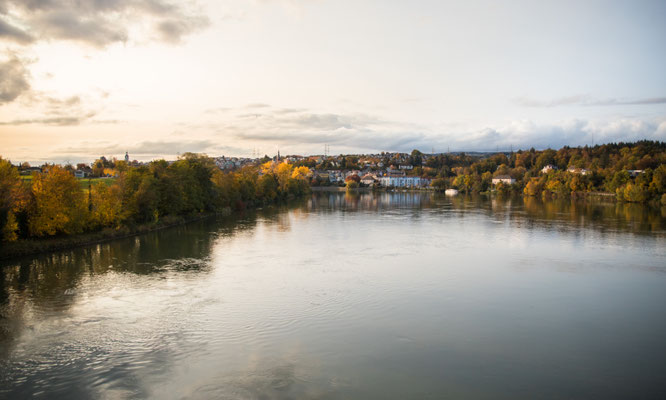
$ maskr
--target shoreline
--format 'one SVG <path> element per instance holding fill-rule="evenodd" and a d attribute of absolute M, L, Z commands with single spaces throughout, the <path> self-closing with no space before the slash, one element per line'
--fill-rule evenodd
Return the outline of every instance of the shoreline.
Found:
<path fill-rule="evenodd" d="M 28 239 L 7 243 L 3 243 L 2 249 L 0 249 L 0 261 L 5 261 L 30 256 L 94 245 L 111 241 L 140 235 L 191 223 L 197 221 L 214 217 L 222 216 L 226 217 L 231 215 L 231 209 L 227 208 L 219 212 L 207 213 L 200 214 L 188 217 L 182 217 L 164 218 L 168 221 L 151 224 L 139 225 L 133 228 L 124 227 L 119 229 L 106 228 L 96 232 L 90 232 L 66 236 L 36 239 Z"/>
<path fill-rule="evenodd" d="M 30 256 L 94 245 L 120 239 L 136 236 L 182 225 L 197 221 L 214 217 L 228 217 L 235 213 L 229 208 L 216 212 L 206 213 L 185 217 L 167 217 L 156 223 L 139 225 L 132 228 L 122 227 L 118 229 L 106 228 L 96 232 L 90 232 L 66 236 L 36 239 L 27 239 L 2 244 L 0 248 L 0 261 L 5 261 Z M 349 189 L 337 186 L 310 186 L 311 192 L 364 193 L 391 192 L 418 192 L 443 193 L 431 189 L 419 188 L 375 188 L 365 187 Z M 588 197 L 596 197 L 602 200 L 615 203 L 619 202 L 614 193 L 602 192 L 582 192 L 566 196 L 571 199 L 584 199 Z M 498 194 L 490 192 L 481 194 L 492 196 Z M 258 209 L 261 207 L 249 207 L 245 210 Z M 468 194 L 461 193 L 457 196 L 467 196 Z M 524 198 L 529 196 L 519 195 Z M 275 205 L 271 204 L 263 207 Z"/>

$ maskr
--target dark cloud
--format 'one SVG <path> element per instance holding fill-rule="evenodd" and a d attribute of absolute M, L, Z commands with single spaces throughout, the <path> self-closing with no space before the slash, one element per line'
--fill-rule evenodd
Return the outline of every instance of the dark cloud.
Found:
<path fill-rule="evenodd" d="M 5 126 L 9 125 L 10 126 L 29 125 L 33 124 L 44 125 L 69 126 L 74 125 L 78 125 L 88 120 L 96 115 L 93 111 L 83 115 L 63 116 L 28 119 L 19 119 L 8 121 L 4 121 L 0 122 L 0 125 Z"/>
<path fill-rule="evenodd" d="M 115 24 L 103 18 L 95 16 L 79 16 L 75 10 L 59 10 L 34 17 L 31 21 L 32 25 L 39 31 L 40 37 L 55 38 L 59 39 L 83 42 L 97 47 L 101 47 L 114 42 L 124 42 L 128 40 L 128 35 L 125 27 L 120 24 Z"/>
<path fill-rule="evenodd" d="M 0 62 L 0 105 L 14 101 L 18 97 L 22 94 L 30 91 L 29 74 L 24 64 L 20 59 L 15 56 L 11 56 L 6 62 Z"/>
<path fill-rule="evenodd" d="M 34 39 L 33 37 L 21 29 L 14 26 L 8 23 L 1 18 L 0 19 L 0 39 L 4 39 L 12 41 L 21 44 L 26 44 L 31 43 Z"/>
<path fill-rule="evenodd" d="M 542 100 L 524 97 L 514 99 L 515 104 L 526 107 L 543 108 L 547 108 L 572 105 L 577 106 L 601 106 L 624 105 L 643 105 L 666 104 L 666 97 L 662 97 L 635 99 L 621 99 L 617 98 L 603 99 L 595 99 L 588 95 L 574 95 L 547 100 Z"/>
<path fill-rule="evenodd" d="M 154 25 L 157 39 L 170 43 L 177 43 L 185 36 L 209 25 L 208 18 L 193 9 L 194 1 L 140 0 L 6 0 L 0 6 L 0 18 L 7 18 L 10 14 L 25 30 L 16 27 L 0 19 L 0 37 L 26 44 L 34 40 L 65 40 L 81 42 L 97 47 L 103 47 L 113 43 L 129 41 L 129 28 L 135 24 L 142 24 L 148 21 Z"/>

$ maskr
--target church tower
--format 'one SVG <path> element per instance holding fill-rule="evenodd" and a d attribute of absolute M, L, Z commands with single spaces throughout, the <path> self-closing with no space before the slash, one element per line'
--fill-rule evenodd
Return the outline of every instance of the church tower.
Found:
<path fill-rule="evenodd" d="M 124 158 L 126 163 L 129 163 L 129 156 L 127 151 Z"/>

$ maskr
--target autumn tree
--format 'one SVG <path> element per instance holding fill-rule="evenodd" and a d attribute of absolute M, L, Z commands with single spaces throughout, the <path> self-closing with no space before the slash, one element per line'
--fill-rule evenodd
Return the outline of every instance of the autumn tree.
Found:
<path fill-rule="evenodd" d="M 4 241 L 15 241 L 18 237 L 18 224 L 16 214 L 26 206 L 27 198 L 26 190 L 21 181 L 18 170 L 9 161 L 5 160 L 0 157 L 0 239 Z"/>
<path fill-rule="evenodd" d="M 83 231 L 88 221 L 88 213 L 84 194 L 74 176 L 62 167 L 55 165 L 46 169 L 45 173 L 33 175 L 32 194 L 34 200 L 28 223 L 31 236 L 52 236 L 60 233 L 67 234 L 79 233 Z"/>
<path fill-rule="evenodd" d="M 103 182 L 95 185 L 91 189 L 91 215 L 90 217 L 92 226 L 97 227 L 106 227 L 119 225 L 122 208 L 120 187 L 116 185 L 109 186 Z"/>

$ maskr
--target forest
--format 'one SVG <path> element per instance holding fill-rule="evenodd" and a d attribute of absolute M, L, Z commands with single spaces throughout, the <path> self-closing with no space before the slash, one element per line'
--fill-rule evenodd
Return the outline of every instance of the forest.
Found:
<path fill-rule="evenodd" d="M 508 153 L 499 153 L 484 157 L 472 156 L 464 154 L 445 154 L 427 157 L 423 162 L 423 155 L 416 151 L 411 153 L 410 162 L 417 166 L 411 173 L 434 178 L 432 184 L 437 189 L 455 188 L 464 193 L 486 192 L 493 189 L 492 177 L 509 176 L 516 181 L 510 185 L 500 183 L 493 188 L 500 194 L 516 193 L 531 196 L 566 196 L 584 193 L 599 192 L 614 194 L 619 201 L 640 202 L 660 202 L 666 205 L 666 142 L 641 141 L 633 143 L 616 143 L 585 147 L 564 147 L 558 150 L 549 149 L 537 151 L 533 149 Z"/>
<path fill-rule="evenodd" d="M 145 165 L 134 165 L 118 161 L 113 164 L 117 179 L 102 181 L 75 178 L 71 170 L 60 165 L 49 165 L 26 179 L 20 175 L 18 169 L 7 160 L 0 158 L 0 231 L 3 243 L 25 239 L 64 236 L 104 230 L 132 230 L 136 227 L 159 223 L 174 217 L 189 217 L 268 204 L 309 193 L 308 176 L 310 172 L 307 167 L 295 167 L 286 163 L 267 162 L 259 166 L 242 168 L 232 172 L 224 172 L 217 168 L 212 159 L 204 155 L 186 153 L 176 161 L 155 160 Z"/>

